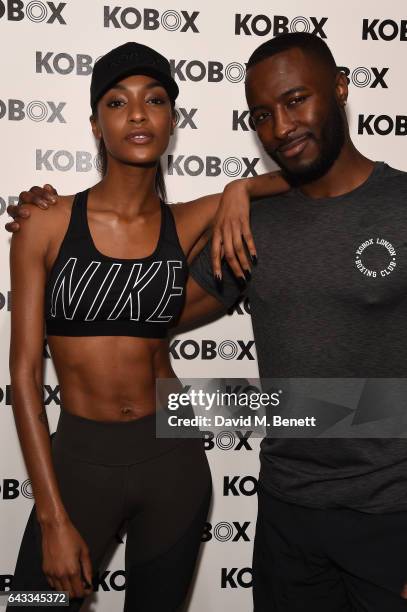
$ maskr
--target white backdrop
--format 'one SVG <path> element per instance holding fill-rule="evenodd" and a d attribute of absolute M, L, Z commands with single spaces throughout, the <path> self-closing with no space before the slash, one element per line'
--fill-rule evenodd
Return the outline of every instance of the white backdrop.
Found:
<path fill-rule="evenodd" d="M 62 193 L 75 193 L 99 179 L 93 161 L 96 152 L 88 121 L 90 72 L 95 59 L 112 48 L 132 39 L 152 46 L 170 58 L 180 88 L 178 128 L 163 163 L 168 172 L 167 183 L 170 201 L 182 201 L 222 189 L 230 177 L 250 175 L 270 167 L 259 149 L 254 134 L 248 127 L 243 83 L 246 60 L 258 44 L 281 31 L 309 31 L 325 38 L 339 65 L 345 67 L 350 80 L 349 120 L 354 141 L 363 153 L 407 171 L 404 153 L 407 130 L 404 57 L 407 46 L 407 18 L 404 0 L 387 3 L 377 0 L 360 0 L 356 3 L 327 3 L 321 0 L 276 0 L 271 4 L 263 0 L 220 2 L 209 0 L 135 2 L 127 0 L 70 0 L 64 2 L 0 0 L 0 28 L 1 72 L 0 107 L 1 152 L 0 215 L 4 226 L 6 206 L 24 187 L 51 182 Z M 245 612 L 251 609 L 251 558 L 256 512 L 255 484 L 258 471 L 258 440 L 249 440 L 247 446 L 220 438 L 208 443 L 208 456 L 213 473 L 214 501 L 190 608 L 191 612 L 230 610 Z M 33 501 L 14 426 L 9 396 L 8 350 L 10 300 L 8 266 L 9 237 L 3 231 L 0 242 L 3 264 L 0 271 L 0 326 L 3 340 L 0 355 L 0 534 L 0 590 L 8 589 L 24 526 Z M 239 360 L 240 347 L 251 342 L 252 333 L 247 304 L 237 312 L 217 322 L 178 337 L 172 347 L 173 367 L 180 377 L 254 377 L 258 375 L 254 346 L 250 347 Z M 102 612 L 121 609 L 124 580 L 124 544 L 119 544 L 87 609 Z M 48 358 L 44 394 L 51 430 L 55 429 L 59 413 L 57 381 Z M 212 359 L 202 359 L 205 340 L 232 341 Z"/>

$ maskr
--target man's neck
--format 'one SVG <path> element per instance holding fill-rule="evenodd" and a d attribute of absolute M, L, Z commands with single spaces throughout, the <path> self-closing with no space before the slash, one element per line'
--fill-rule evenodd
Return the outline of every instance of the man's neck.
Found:
<path fill-rule="evenodd" d="M 373 170 L 374 162 L 361 154 L 354 146 L 352 142 L 346 142 L 337 159 L 325 175 L 319 179 L 310 183 L 301 186 L 301 191 L 309 197 L 318 199 L 339 196 L 347 193 L 357 188 L 367 180 Z"/>

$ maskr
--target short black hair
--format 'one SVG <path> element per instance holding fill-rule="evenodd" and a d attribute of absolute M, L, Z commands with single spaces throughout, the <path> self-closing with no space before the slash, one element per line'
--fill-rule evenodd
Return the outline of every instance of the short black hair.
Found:
<path fill-rule="evenodd" d="M 293 33 L 287 33 L 279 35 L 265 42 L 255 49 L 248 61 L 247 65 L 247 69 L 263 60 L 273 56 L 278 53 L 294 48 L 298 48 L 305 52 L 313 55 L 325 64 L 330 71 L 335 75 L 338 69 L 334 58 L 327 44 L 319 36 L 304 32 L 295 32 Z"/>

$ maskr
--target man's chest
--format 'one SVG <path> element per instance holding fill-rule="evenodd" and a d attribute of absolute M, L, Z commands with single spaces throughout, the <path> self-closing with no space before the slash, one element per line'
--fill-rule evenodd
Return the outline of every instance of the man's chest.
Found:
<path fill-rule="evenodd" d="M 255 224 L 254 233 L 258 257 L 258 265 L 254 270 L 250 291 L 251 295 L 271 304 L 299 304 L 312 301 L 320 305 L 327 300 L 359 307 L 378 306 L 399 301 L 407 295 L 407 215 L 402 207 L 387 211 L 386 215 L 370 211 L 349 214 L 348 210 L 344 209 L 318 214 L 312 212 L 296 216 L 292 214 L 266 217 L 262 221 L 261 227 Z"/>

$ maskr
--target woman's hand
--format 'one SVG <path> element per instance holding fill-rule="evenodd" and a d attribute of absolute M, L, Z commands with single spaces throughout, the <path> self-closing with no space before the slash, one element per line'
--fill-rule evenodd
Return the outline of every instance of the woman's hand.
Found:
<path fill-rule="evenodd" d="M 14 219 L 5 225 L 6 230 L 12 233 L 17 232 L 20 228 L 19 219 L 26 219 L 30 217 L 30 212 L 29 207 L 24 206 L 28 204 L 35 205 L 45 210 L 51 205 L 55 204 L 58 199 L 58 195 L 55 189 L 51 185 L 47 184 L 44 187 L 34 186 L 28 191 L 20 192 L 18 205 L 9 205 L 7 209 L 8 214 Z"/>
<path fill-rule="evenodd" d="M 88 596 L 92 591 L 92 567 L 88 548 L 84 540 L 71 522 L 68 520 L 62 523 L 56 524 L 41 525 L 42 533 L 42 545 L 43 561 L 42 568 L 51 587 L 60 591 L 69 591 L 69 598 Z"/>
<path fill-rule="evenodd" d="M 212 268 L 215 279 L 221 280 L 222 276 L 221 267 L 221 262 L 223 255 L 236 277 L 244 281 L 249 280 L 251 265 L 257 263 L 257 253 L 249 222 L 250 210 L 250 198 L 268 196 L 287 191 L 291 188 L 278 171 L 248 179 L 242 179 L 230 182 L 225 188 L 215 217 L 212 240 Z"/>

